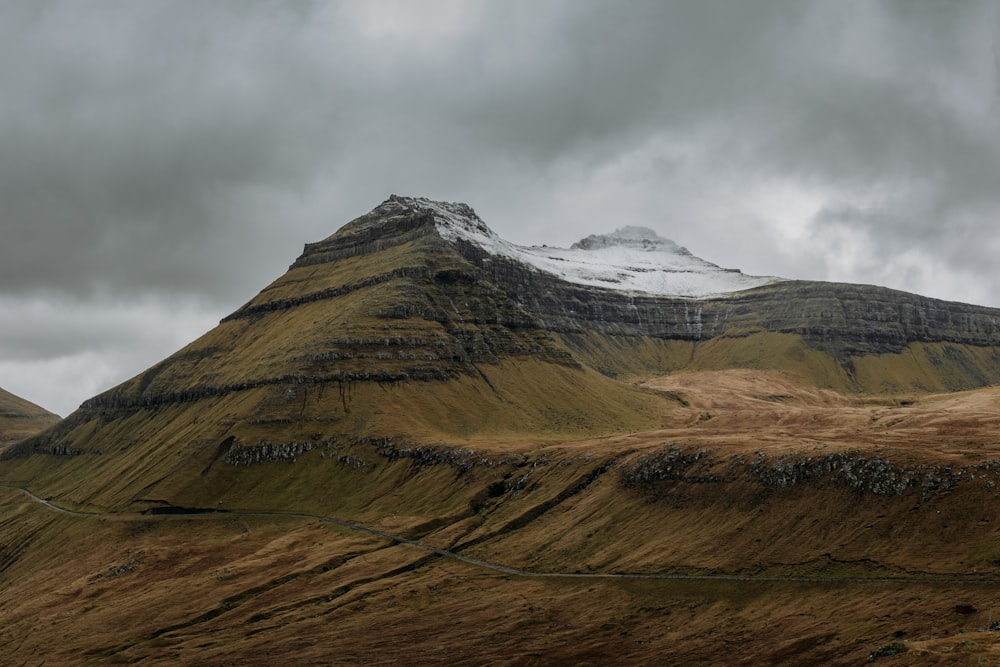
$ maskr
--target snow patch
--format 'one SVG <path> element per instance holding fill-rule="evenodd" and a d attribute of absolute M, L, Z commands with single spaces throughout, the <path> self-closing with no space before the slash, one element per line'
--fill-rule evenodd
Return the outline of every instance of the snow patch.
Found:
<path fill-rule="evenodd" d="M 631 292 L 639 292 L 657 295 L 701 298 L 720 296 L 780 281 L 778 277 L 746 275 L 736 269 L 726 269 L 692 255 L 687 249 L 645 227 L 625 226 L 610 234 L 588 236 L 567 249 L 543 246 L 518 246 L 502 239 L 481 220 L 472 208 L 465 204 L 433 201 L 423 198 L 393 196 L 392 200 L 415 210 L 432 214 L 439 232 L 447 240 L 459 239 L 473 243 L 492 255 L 513 259 L 572 283 Z M 700 309 L 689 321 L 689 326 L 700 329 Z"/>

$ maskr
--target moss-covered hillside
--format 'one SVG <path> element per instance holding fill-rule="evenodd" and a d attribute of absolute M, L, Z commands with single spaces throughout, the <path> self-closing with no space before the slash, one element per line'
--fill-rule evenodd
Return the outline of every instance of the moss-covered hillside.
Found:
<path fill-rule="evenodd" d="M 39 406 L 0 388 L 0 450 L 9 445 L 24 439 L 41 431 L 59 421 L 59 417 Z"/>

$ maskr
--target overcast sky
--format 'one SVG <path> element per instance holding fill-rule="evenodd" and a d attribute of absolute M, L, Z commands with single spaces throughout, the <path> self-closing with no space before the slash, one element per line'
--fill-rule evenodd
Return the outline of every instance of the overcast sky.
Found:
<path fill-rule="evenodd" d="M 399 1 L 0 0 L 0 386 L 64 415 L 85 399 L 143 370 L 207 330 L 283 272 L 307 242 L 318 241 L 394 193 L 468 202 L 495 231 L 513 243 L 564 245 L 629 224 L 648 226 L 709 261 L 755 274 L 879 284 L 947 299 L 1000 307 L 1000 3 L 951 0 L 727 0 L 605 0 Z"/>

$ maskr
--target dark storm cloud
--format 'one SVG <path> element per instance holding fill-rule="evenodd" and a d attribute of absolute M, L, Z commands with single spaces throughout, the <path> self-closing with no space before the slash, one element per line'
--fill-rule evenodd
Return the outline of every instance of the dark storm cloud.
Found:
<path fill-rule="evenodd" d="M 218 261 L 234 248 L 254 259 L 259 221 L 239 202 L 261 192 L 295 192 L 310 181 L 316 161 L 334 151 L 337 136 L 322 131 L 337 107 L 328 90 L 316 89 L 317 106 L 301 104 L 311 73 L 291 68 L 301 18 L 274 5 L 233 3 L 117 2 L 33 3 L 6 5 L 0 31 L 0 74 L 4 98 L 0 110 L 0 211 L 6 232 L 18 242 L 5 245 L 0 277 L 7 291 L 48 288 L 79 293 L 98 288 L 129 292 L 182 289 L 199 290 L 229 274 Z"/>
<path fill-rule="evenodd" d="M 6 6 L 0 43 L 0 72 L 4 93 L 0 140 L 0 217 L 17 243 L 5 245 L 0 277 L 7 291 L 61 290 L 73 293 L 171 291 L 246 293 L 246 281 L 259 275 L 243 267 L 264 264 L 274 273 L 303 240 L 293 233 L 323 220 L 325 234 L 342 221 L 313 208 L 311 189 L 365 194 L 343 208 L 358 214 L 387 196 L 386 185 L 455 193 L 489 190 L 466 165 L 483 162 L 491 183 L 502 179 L 490 163 L 500 159 L 542 170 L 566 158 L 604 159 L 659 126 L 684 128 L 750 85 L 763 38 L 792 5 L 769 4 L 765 13 L 752 3 L 635 3 L 626 13 L 610 3 L 442 3 L 438 15 L 403 33 L 378 27 L 407 5 L 174 2 L 17 3 Z M 274 261 L 276 243 L 287 255 Z"/>
<path fill-rule="evenodd" d="M 992 3 L 887 2 L 866 4 L 868 16 L 859 17 L 843 9 L 813 22 L 803 35 L 818 38 L 813 49 L 798 49 L 799 70 L 790 71 L 788 92 L 794 93 L 772 109 L 781 120 L 772 133 L 760 132 L 763 162 L 787 178 L 800 177 L 857 192 L 880 186 L 895 193 L 896 216 L 890 211 L 869 229 L 881 243 L 933 241 L 944 237 L 949 225 L 973 224 L 983 235 L 991 235 L 993 222 L 987 213 L 1000 205 L 995 183 L 1000 169 L 1000 118 L 998 114 L 997 67 L 998 11 Z"/>
<path fill-rule="evenodd" d="M 190 331 L 216 320 L 280 274 L 306 242 L 318 240 L 394 192 L 468 201 L 504 236 L 517 243 L 566 243 L 628 223 L 653 226 L 712 261 L 765 273 L 882 283 L 905 289 L 938 288 L 938 296 L 984 301 L 1000 291 L 994 268 L 1000 163 L 1000 67 L 997 63 L 998 9 L 992 2 L 731 0 L 613 2 L 589 0 L 291 2 L 180 0 L 26 0 L 0 3 L 0 296 L 11 324 L 0 328 L 0 361 L 104 353 L 109 345 L 133 345 L 117 376 L 119 380 L 170 353 L 174 338 L 160 336 L 183 301 Z M 81 323 L 87 312 L 116 322 L 110 328 Z M 58 316 L 40 304 L 76 303 Z M 47 330 L 33 338 L 31 322 Z"/>
<path fill-rule="evenodd" d="M 0 275 L 6 290 L 220 293 L 243 296 L 258 264 L 277 271 L 304 240 L 299 230 L 327 234 L 343 220 L 334 215 L 361 213 L 394 189 L 484 199 L 492 207 L 506 175 L 523 168 L 543 176 L 556 164 L 599 165 L 663 132 L 681 136 L 709 132 L 701 150 L 709 163 L 766 177 L 800 179 L 851 188 L 876 183 L 939 190 L 927 213 L 946 217 L 965 201 L 991 198 L 998 154 L 982 135 L 991 95 L 963 99 L 961 83 L 995 85 L 990 36 L 976 27 L 992 19 L 990 5 L 973 3 L 632 2 L 468 3 L 345 3 L 173 2 L 23 2 L 5 6 L 0 48 L 4 100 L 0 117 L 0 217 L 17 244 L 5 244 Z M 970 71 L 974 57 L 988 62 Z M 336 196 L 337 210 L 322 210 Z"/>

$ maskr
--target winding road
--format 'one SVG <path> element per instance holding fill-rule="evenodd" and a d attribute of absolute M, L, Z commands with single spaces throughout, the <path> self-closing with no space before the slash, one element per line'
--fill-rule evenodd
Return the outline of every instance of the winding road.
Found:
<path fill-rule="evenodd" d="M 411 546 L 439 556 L 508 575 L 533 578 L 562 579 L 633 579 L 656 580 L 693 580 L 747 582 L 859 583 L 879 583 L 963 586 L 1000 586 L 1000 579 L 970 579 L 914 577 L 839 577 L 709 574 L 631 573 L 577 573 L 528 571 L 469 557 L 456 552 L 340 519 L 302 513 L 236 510 L 214 511 L 197 511 L 150 515 L 124 512 L 84 512 L 65 509 L 37 496 L 26 488 L 0 483 L 0 487 L 18 491 L 33 502 L 60 514 L 90 518 L 116 518 L 124 520 L 140 520 L 203 517 L 262 517 L 287 518 L 321 522 L 400 544 Z"/>

